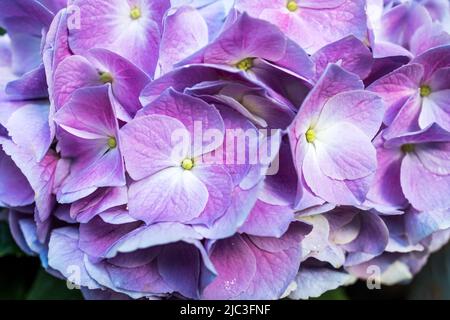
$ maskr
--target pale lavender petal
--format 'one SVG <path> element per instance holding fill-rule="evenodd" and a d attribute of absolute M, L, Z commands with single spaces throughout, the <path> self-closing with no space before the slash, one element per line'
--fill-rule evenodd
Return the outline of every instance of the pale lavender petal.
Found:
<path fill-rule="evenodd" d="M 125 206 L 121 206 L 123 207 L 118 207 L 109 209 L 99 214 L 99 215 L 104 222 L 111 224 L 115 224 L 119 225 L 138 221 L 130 216 L 128 211 Z"/>
<path fill-rule="evenodd" d="M 65 227 L 53 231 L 50 239 L 48 256 L 49 260 L 49 266 L 58 271 L 65 277 L 70 278 L 75 271 L 80 276 L 79 279 L 74 279 L 76 285 L 87 287 L 91 289 L 96 289 L 100 287 L 89 275 L 84 265 L 84 254 L 78 247 L 78 230 L 73 227 Z"/>
<path fill-rule="evenodd" d="M 264 300 L 280 298 L 294 278 L 299 268 L 301 251 L 299 243 L 306 233 L 300 223 L 291 227 L 284 237 L 278 239 L 249 237 L 245 235 L 238 235 L 232 238 L 220 241 L 212 247 L 211 260 L 217 266 L 218 276 L 204 291 L 204 298 L 209 299 L 257 299 Z M 237 246 L 240 250 L 235 250 Z"/>
<path fill-rule="evenodd" d="M 61 154 L 64 158 L 72 158 L 73 160 L 70 165 L 70 174 L 64 178 L 61 184 L 59 201 L 63 203 L 61 199 L 71 194 L 73 195 L 69 198 L 69 203 L 80 199 L 94 192 L 97 188 L 106 187 L 120 187 L 125 185 L 125 176 L 123 160 L 118 147 L 111 149 L 108 145 L 108 137 L 96 139 L 82 139 L 67 133 L 60 142 Z"/>
<path fill-rule="evenodd" d="M 419 212 L 415 210 L 410 210 L 405 218 L 405 226 L 408 237 L 413 243 L 417 243 L 422 240 L 436 232 L 436 231 L 443 230 L 450 228 L 450 211 L 435 211 Z"/>
<path fill-rule="evenodd" d="M 73 203 L 70 208 L 70 216 L 74 218 L 77 222 L 85 223 L 89 222 L 92 218 L 104 212 L 108 209 L 126 204 L 128 199 L 127 196 L 127 189 L 124 187 L 117 188 L 108 188 L 100 189 L 93 194 L 87 197 Z"/>
<path fill-rule="evenodd" d="M 301 299 L 316 298 L 328 291 L 336 289 L 339 287 L 350 284 L 355 281 L 355 278 L 345 272 L 335 270 L 326 268 L 301 267 L 295 281 L 297 285 L 296 289 L 290 293 L 289 298 L 298 300 Z"/>
<path fill-rule="evenodd" d="M 444 31 L 442 25 L 436 23 L 431 24 L 427 24 L 418 29 L 414 34 L 411 39 L 410 44 L 410 49 L 413 54 L 417 56 L 423 53 L 429 49 L 443 45 L 450 44 L 450 34 Z"/>
<path fill-rule="evenodd" d="M 368 212 L 360 212 L 357 216 L 360 221 L 360 228 L 358 236 L 352 241 L 344 245 L 345 249 L 350 252 L 363 253 L 367 253 L 373 256 L 376 256 L 383 253 L 388 243 L 389 231 L 382 219 L 377 214 L 366 211 Z"/>
<path fill-rule="evenodd" d="M 418 64 L 409 64 L 411 65 L 404 66 L 396 70 L 375 82 L 368 87 L 368 90 L 375 92 L 382 97 L 386 104 L 387 111 L 385 117 L 384 122 L 389 125 L 397 115 L 399 111 L 410 98 L 418 93 L 418 92 L 423 75 L 423 67 Z"/>
<path fill-rule="evenodd" d="M 206 187 L 208 191 L 208 201 L 203 211 L 199 217 L 189 222 L 192 224 L 203 224 L 210 228 L 216 220 L 223 216 L 230 206 L 232 201 L 231 197 L 233 192 L 234 186 L 232 178 L 228 172 L 221 166 L 207 165 L 199 165 L 193 169 L 193 172 L 196 176 Z"/>
<path fill-rule="evenodd" d="M 14 210 L 9 210 L 8 217 L 8 222 L 11 234 L 16 243 L 21 250 L 30 256 L 34 256 L 40 252 L 45 251 L 42 244 L 38 241 L 36 231 L 36 225 L 31 215 Z M 33 237 L 34 239 L 30 241 Z"/>
<path fill-rule="evenodd" d="M 284 236 L 280 239 L 268 238 L 261 238 L 249 237 L 247 243 L 253 252 L 257 262 L 256 264 L 257 268 L 255 275 L 247 290 L 237 297 L 239 299 L 248 299 L 271 300 L 280 298 L 294 279 L 300 265 L 301 251 L 299 244 L 309 229 L 300 224 L 294 224 Z M 270 243 L 270 247 L 275 248 L 276 244 L 283 244 L 276 250 L 266 252 L 268 243 Z"/>
<path fill-rule="evenodd" d="M 335 204 L 346 205 L 360 205 L 365 199 L 370 186 L 370 183 L 373 177 L 365 177 L 361 179 L 350 181 L 345 181 L 333 180 L 325 175 L 320 168 L 316 153 L 311 149 L 307 152 L 303 167 L 303 172 L 306 182 L 315 194 L 327 201 Z"/>
<path fill-rule="evenodd" d="M 142 224 L 138 222 L 129 223 L 120 225 L 114 225 L 106 223 L 97 216 L 88 223 L 81 224 L 79 230 L 79 248 L 92 257 L 105 257 L 111 249 L 118 241 L 127 236 L 131 232 L 137 229 Z"/>
<path fill-rule="evenodd" d="M 434 142 L 448 142 L 450 139 L 450 132 L 443 129 L 437 124 L 432 125 L 419 131 L 412 132 L 406 133 L 402 135 L 386 141 L 385 146 L 389 148 L 401 147 L 406 144 L 420 144 Z"/>
<path fill-rule="evenodd" d="M 450 65 L 450 45 L 446 45 L 435 48 L 429 50 L 414 59 L 411 63 L 417 63 L 422 65 L 424 69 L 424 79 L 425 83 L 431 79 L 435 72 L 442 68 L 448 68 Z"/>
<path fill-rule="evenodd" d="M 192 227 L 178 223 L 158 223 L 148 226 L 143 226 L 131 232 L 126 232 L 129 234 L 119 241 L 111 248 L 109 250 L 107 254 L 108 257 L 113 257 L 120 253 L 129 253 L 137 250 L 183 241 L 190 241 L 199 240 L 202 238 Z"/>
<path fill-rule="evenodd" d="M 232 202 L 226 213 L 214 223 L 214 225 L 210 227 L 199 225 L 194 226 L 195 231 L 202 235 L 204 238 L 211 239 L 224 239 L 233 236 L 245 222 L 256 202 L 262 187 L 262 183 L 261 183 L 249 190 L 243 190 L 238 187 L 234 189 L 232 196 Z"/>
<path fill-rule="evenodd" d="M 126 168 L 132 179 L 137 181 L 150 176 L 170 167 L 181 167 L 181 163 L 188 155 L 189 150 L 185 151 L 184 145 L 180 145 L 183 141 L 178 141 L 179 137 L 173 135 L 178 132 L 182 134 L 186 132 L 186 128 L 181 122 L 174 118 L 160 115 L 152 115 L 138 118 L 129 123 L 120 130 L 120 137 L 123 144 L 122 151 L 125 161 Z M 187 145 L 190 146 L 190 141 L 187 141 Z"/>
<path fill-rule="evenodd" d="M 69 48 L 68 41 L 68 35 L 67 22 L 68 14 L 67 10 L 61 10 L 55 17 L 49 29 L 45 38 L 45 42 L 42 49 L 43 61 L 46 73 L 46 78 L 49 89 L 49 93 L 51 93 L 53 89 L 53 80 L 56 69 L 63 60 L 72 55 L 72 53 Z"/>
<path fill-rule="evenodd" d="M 91 86 L 101 85 L 98 72 L 94 69 L 86 58 L 79 56 L 71 56 L 62 61 L 56 69 L 54 76 L 54 82 L 52 90 L 51 97 L 54 101 L 56 110 L 58 110 L 66 104 L 75 90 L 81 88 Z"/>
<path fill-rule="evenodd" d="M 370 139 L 360 130 L 352 124 L 342 122 L 338 123 L 327 129 L 323 129 L 317 130 L 317 137 L 314 144 L 318 165 L 323 173 L 330 178 L 338 180 L 352 180 L 366 177 L 375 172 L 377 165 L 375 148 L 373 146 Z M 318 126 L 322 123 L 319 121 Z M 381 121 L 381 116 L 378 120 Z"/>
<path fill-rule="evenodd" d="M 390 10 L 385 14 L 383 16 L 381 21 L 382 29 L 381 35 L 383 39 L 403 46 L 404 47 L 408 47 L 411 38 L 420 27 L 431 23 L 431 17 L 425 7 L 416 3 L 411 3 L 407 2 L 399 5 Z"/>
<path fill-rule="evenodd" d="M 428 171 L 422 164 L 415 154 L 407 154 L 402 162 L 401 175 L 401 181 L 402 189 L 406 197 L 416 209 L 423 211 L 438 210 L 447 210 L 450 206 L 450 197 L 448 197 L 448 191 L 450 187 L 450 175 L 441 176 Z M 433 193 L 429 191 L 433 189 Z"/>
<path fill-rule="evenodd" d="M 21 100 L 42 99 L 48 97 L 48 91 L 47 87 L 45 70 L 43 63 L 35 69 L 26 73 L 20 78 L 8 83 L 5 90 L 6 94 L 13 100 Z"/>
<path fill-rule="evenodd" d="M 25 206 L 33 203 L 34 199 L 34 192 L 26 178 L 10 157 L 1 150 L 0 151 L 0 170 L 2 177 L 0 185 L 0 202 L 2 206 L 17 207 Z"/>
<path fill-rule="evenodd" d="M 160 74 L 164 74 L 172 70 L 174 65 L 204 47 L 208 44 L 208 26 L 199 11 L 189 6 L 183 6 L 170 13 L 165 19 L 164 24 L 164 31 L 162 37 L 160 48 L 160 55 L 158 63 L 160 70 Z"/>
<path fill-rule="evenodd" d="M 265 237 L 274 237 L 279 238 L 288 230 L 289 226 L 294 219 L 294 210 L 288 206 L 276 205 L 267 204 L 259 199 L 251 212 L 244 225 L 240 229 L 241 232 L 251 235 Z"/>
<path fill-rule="evenodd" d="M 82 19 L 80 19 L 81 24 L 79 28 L 70 28 L 69 33 L 69 44 L 75 54 L 82 54 L 92 48 L 104 48 L 119 54 L 133 62 L 147 73 L 153 75 L 156 65 L 162 25 L 162 17 L 171 4 L 165 0 L 151 1 L 147 0 L 141 1 L 134 0 L 130 1 L 122 0 L 100 0 L 90 1 L 74 0 L 73 5 L 79 8 Z M 133 10 L 140 10 L 133 15 Z"/>
<path fill-rule="evenodd" d="M 5 153 L 9 155 L 27 178 L 35 194 L 35 196 L 37 219 L 42 223 L 50 217 L 55 201 L 53 194 L 53 189 L 56 169 L 58 158 L 54 152 L 50 152 L 39 162 L 30 154 L 21 148 L 9 141 L 3 141 L 3 148 Z"/>
<path fill-rule="evenodd" d="M 450 67 L 443 67 L 445 68 L 441 68 L 435 72 L 429 82 L 430 88 L 432 92 L 438 92 L 438 91 L 450 89 Z"/>
<path fill-rule="evenodd" d="M 209 65 L 195 65 L 187 68 L 180 68 L 172 71 L 162 77 L 155 80 L 146 86 L 142 92 L 140 97 L 141 103 L 145 106 L 157 99 L 160 95 L 170 87 L 179 92 L 183 92 L 185 88 L 191 87 L 199 83 L 206 81 L 216 81 L 222 73 L 218 70 Z"/>
<path fill-rule="evenodd" d="M 450 131 L 450 89 L 442 90 L 443 91 L 434 92 L 429 96 L 423 98 L 422 109 L 418 120 L 420 128 L 426 128 L 430 125 L 434 123 L 438 124 L 444 129 Z"/>
<path fill-rule="evenodd" d="M 290 130 L 294 132 L 296 137 L 306 132 L 311 123 L 311 120 L 318 118 L 325 104 L 330 98 L 343 91 L 360 90 L 364 89 L 364 86 L 361 80 L 355 75 L 347 72 L 335 64 L 331 64 L 327 68 L 317 83 L 304 102 Z"/>
<path fill-rule="evenodd" d="M 359 90 L 357 91 L 350 91 L 338 94 L 327 101 L 323 109 L 316 126 L 322 130 L 330 127 L 341 122 L 345 122 L 350 123 L 362 131 L 371 139 L 377 134 L 381 126 L 384 113 L 384 104 L 379 96 L 370 92 Z"/>
<path fill-rule="evenodd" d="M 406 204 L 406 200 L 403 194 L 400 183 L 400 179 L 401 165 L 403 157 L 403 154 L 400 149 L 387 149 L 380 147 L 377 150 L 377 154 L 378 166 L 376 174 L 367 197 L 369 200 L 378 204 L 395 208 L 403 208 Z"/>
<path fill-rule="evenodd" d="M 85 258 L 85 267 L 91 277 L 102 286 L 126 295 L 134 299 L 139 299 L 148 296 L 153 296 L 154 294 L 169 293 L 171 290 L 162 280 L 157 271 L 156 261 L 152 261 L 150 264 L 135 268 L 123 268 L 110 264 L 106 261 L 96 262 L 91 261 L 87 258 Z"/>
<path fill-rule="evenodd" d="M 431 172 L 440 175 L 450 175 L 450 142 L 439 143 L 435 143 L 431 142 L 429 143 L 420 144 L 415 146 L 415 152 L 418 157 L 425 168 Z"/>
<path fill-rule="evenodd" d="M 248 245 L 241 236 L 237 235 L 232 238 L 216 242 L 210 255 L 213 263 L 218 273 L 218 278 L 203 291 L 203 299 L 225 299 L 235 297 L 244 292 L 245 292 L 256 272 L 256 258 Z"/>
<path fill-rule="evenodd" d="M 267 22 L 249 17 L 245 12 L 233 25 L 220 34 L 216 41 L 205 49 L 204 56 L 204 62 L 215 64 L 222 64 L 234 66 L 242 60 L 248 58 L 260 58 L 272 61 L 276 61 L 281 59 L 285 52 L 287 44 L 286 37 L 275 27 Z"/>
<path fill-rule="evenodd" d="M 418 131 L 421 129 L 419 125 L 419 119 L 422 109 L 422 99 L 418 93 L 409 98 L 401 108 L 398 113 L 384 133 L 384 138 L 389 139 L 405 134 L 405 133 Z"/>
<path fill-rule="evenodd" d="M 19 146 L 31 153 L 39 161 L 44 157 L 50 147 L 53 139 L 51 136 L 49 122 L 49 105 L 46 103 L 31 103 L 22 107 L 12 114 L 5 126 L 13 141 Z M 23 123 L 27 123 L 26 127 Z"/>
<path fill-rule="evenodd" d="M 286 2 L 282 2 L 277 9 L 269 9 L 270 7 L 262 11 L 259 17 L 269 21 L 277 26 L 290 37 L 299 44 L 309 53 L 314 53 L 325 45 L 352 34 L 361 40 L 365 38 L 367 29 L 367 25 L 365 9 L 365 1 L 353 1 L 345 0 L 336 2 L 329 1 L 298 3 L 298 8 L 295 12 L 291 12 L 286 9 Z"/>
<path fill-rule="evenodd" d="M 312 57 L 315 64 L 316 72 L 316 79 L 319 79 L 329 63 L 336 63 L 348 71 L 357 74 L 361 79 L 365 79 L 370 74 L 373 62 L 372 54 L 367 46 L 360 40 L 353 36 L 349 36 L 332 43 L 324 47 L 315 53 Z"/>
<path fill-rule="evenodd" d="M 220 138 L 224 130 L 224 124 L 221 116 L 215 107 L 206 103 L 200 99 L 179 93 L 169 88 L 156 100 L 144 108 L 138 116 L 158 114 L 174 118 L 182 122 L 190 134 L 192 141 L 192 155 L 196 156 L 210 152 L 219 147 L 223 142 Z M 214 130 L 219 137 L 213 141 L 203 141 L 203 138 L 198 141 L 200 133 Z"/>
<path fill-rule="evenodd" d="M 134 117 L 137 111 L 142 108 L 139 99 L 139 95 L 146 85 L 150 82 L 150 78 L 140 69 L 128 60 L 115 53 L 108 50 L 96 48 L 88 51 L 85 55 L 96 69 L 97 73 L 97 81 L 101 82 L 100 75 L 106 73 L 112 77 L 111 84 L 112 92 L 119 102 L 119 106 L 116 107 L 116 110 L 125 109 L 122 111 L 125 115 L 120 114 L 122 120 L 126 120 L 131 117 Z"/>
<path fill-rule="evenodd" d="M 132 183 L 129 189 L 129 206 L 130 214 L 133 218 L 144 221 L 148 224 L 159 222 L 177 221 L 186 222 L 200 216 L 207 204 L 209 195 L 207 187 L 193 173 L 178 166 L 165 169 L 138 182 Z"/>

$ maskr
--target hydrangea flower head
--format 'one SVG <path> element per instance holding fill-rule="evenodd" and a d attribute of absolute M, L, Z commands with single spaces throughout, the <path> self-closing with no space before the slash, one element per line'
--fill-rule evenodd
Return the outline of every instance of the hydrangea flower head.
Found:
<path fill-rule="evenodd" d="M 450 149 L 450 62 L 449 7 L 447 1 L 315 0 L 236 0 L 72 0 L 2 0 L 0 25 L 7 33 L 0 36 L 0 204 L 6 210 L 11 233 L 23 252 L 40 257 L 43 267 L 54 276 L 71 280 L 74 265 L 80 277 L 76 281 L 87 299 L 305 299 L 370 276 L 370 267 L 378 266 L 382 283 L 388 285 L 411 280 L 432 254 L 450 240 Z"/>

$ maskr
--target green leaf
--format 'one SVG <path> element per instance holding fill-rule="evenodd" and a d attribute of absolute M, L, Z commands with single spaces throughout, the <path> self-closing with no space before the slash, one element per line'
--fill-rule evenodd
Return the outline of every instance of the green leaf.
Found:
<path fill-rule="evenodd" d="M 2 36 L 6 34 L 6 30 L 1 27 L 0 28 L 0 36 Z"/>
<path fill-rule="evenodd" d="M 6 222 L 1 222 L 0 225 L 0 257 L 4 257 L 9 255 L 22 256 L 23 254 L 20 250 L 15 243 L 14 239 L 12 237 L 10 232 L 9 227 Z"/>
<path fill-rule="evenodd" d="M 418 275 L 412 283 L 408 298 L 413 300 L 417 299 L 424 300 L 450 300 L 450 243 L 447 246 L 431 256 L 426 266 Z"/>
<path fill-rule="evenodd" d="M 68 289 L 65 281 L 56 278 L 52 276 L 42 269 L 38 273 L 32 286 L 26 298 L 28 300 L 78 300 L 83 299 L 81 291 L 76 289 L 72 290 Z"/>
<path fill-rule="evenodd" d="M 321 296 L 318 298 L 314 298 L 310 300 L 347 300 L 349 299 L 346 293 L 345 294 L 345 289 L 341 287 L 337 289 L 329 291 L 325 293 Z"/>

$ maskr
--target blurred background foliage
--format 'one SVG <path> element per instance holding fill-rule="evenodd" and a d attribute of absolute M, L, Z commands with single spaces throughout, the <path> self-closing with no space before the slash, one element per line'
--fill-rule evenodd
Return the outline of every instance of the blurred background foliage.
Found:
<path fill-rule="evenodd" d="M 6 223 L 0 221 L 0 299 L 17 300 L 53 300 L 57 299 L 68 300 L 78 300 L 83 298 L 79 290 L 67 290 L 66 282 L 58 279 L 48 274 L 41 268 L 39 258 L 29 257 L 23 254 L 13 241 Z M 319 300 L 350 300 L 368 299 L 372 300 L 389 299 L 450 299 L 450 243 L 436 254 L 432 255 L 427 265 L 411 284 L 388 287 L 384 286 L 381 290 L 368 290 L 364 282 L 358 282 L 351 286 L 330 291 L 324 294 Z"/>
<path fill-rule="evenodd" d="M 0 299 L 17 300 L 28 300 L 83 299 L 79 290 L 68 290 L 65 281 L 56 278 L 48 274 L 41 268 L 39 259 L 35 257 L 29 257 L 22 253 L 15 244 L 10 234 L 7 223 L 0 222 Z"/>

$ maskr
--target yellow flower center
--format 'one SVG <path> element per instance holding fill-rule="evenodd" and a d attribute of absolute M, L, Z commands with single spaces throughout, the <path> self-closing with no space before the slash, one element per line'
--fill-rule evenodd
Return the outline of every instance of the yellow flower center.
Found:
<path fill-rule="evenodd" d="M 313 129 L 309 129 L 306 133 L 306 139 L 308 143 L 312 143 L 314 142 L 316 138 L 316 134 L 314 130 Z"/>
<path fill-rule="evenodd" d="M 100 75 L 100 81 L 105 84 L 108 83 L 112 83 L 113 81 L 113 77 L 111 73 L 107 72 L 101 72 Z"/>
<path fill-rule="evenodd" d="M 131 10 L 130 15 L 131 19 L 136 20 L 140 18 L 141 16 L 141 10 L 137 7 L 135 7 Z"/>
<path fill-rule="evenodd" d="M 431 94 L 431 90 L 430 86 L 426 85 L 424 85 L 420 87 L 420 93 L 421 97 L 427 97 Z"/>
<path fill-rule="evenodd" d="M 194 166 L 194 161 L 192 159 L 188 158 L 184 160 L 183 160 L 181 164 L 181 167 L 185 170 L 192 170 L 192 169 Z"/>
<path fill-rule="evenodd" d="M 404 153 L 410 153 L 414 152 L 415 148 L 416 147 L 412 144 L 406 144 L 402 146 L 401 149 Z"/>
<path fill-rule="evenodd" d="M 245 71 L 247 71 L 253 67 L 253 58 L 246 58 L 237 63 L 236 66 L 239 69 Z"/>
<path fill-rule="evenodd" d="M 288 1 L 287 5 L 287 9 L 291 12 L 295 12 L 298 8 L 298 5 L 296 1 L 290 0 L 292 1 Z"/>
<path fill-rule="evenodd" d="M 116 137 L 110 137 L 107 142 L 109 148 L 111 149 L 115 149 L 117 146 L 117 142 L 115 138 Z"/>

